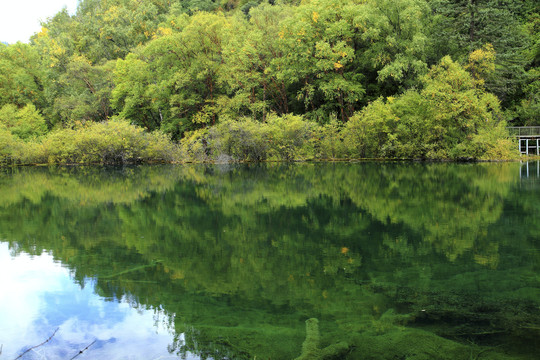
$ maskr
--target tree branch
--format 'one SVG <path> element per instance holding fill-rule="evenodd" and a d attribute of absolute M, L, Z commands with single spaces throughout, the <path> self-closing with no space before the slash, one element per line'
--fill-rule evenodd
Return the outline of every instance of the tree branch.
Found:
<path fill-rule="evenodd" d="M 16 358 L 14 360 L 20 359 L 23 356 L 30 351 L 43 345 L 50 341 L 55 335 L 59 329 L 58 327 L 54 332 L 48 339 L 41 343 L 35 346 L 31 347 L 25 351 Z"/>
<path fill-rule="evenodd" d="M 83 353 L 97 341 L 97 339 L 95 340 L 83 349 L 79 351 L 76 355 L 71 358 L 70 360 L 73 360 L 74 359 Z"/>

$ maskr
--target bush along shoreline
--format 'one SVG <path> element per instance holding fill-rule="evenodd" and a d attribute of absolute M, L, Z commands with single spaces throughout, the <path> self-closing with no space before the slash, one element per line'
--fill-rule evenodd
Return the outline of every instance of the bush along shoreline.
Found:
<path fill-rule="evenodd" d="M 178 154 L 178 145 L 172 142 L 167 135 L 160 132 L 147 132 L 142 128 L 131 124 L 123 119 L 115 118 L 108 121 L 97 123 L 90 123 L 74 129 L 64 129 L 53 131 L 45 136 L 22 140 L 11 133 L 4 127 L 0 127 L 0 164 L 6 165 L 53 164 L 127 164 L 161 162 L 168 163 L 179 161 Z"/>
<path fill-rule="evenodd" d="M 322 125 L 300 115 L 287 114 L 279 116 L 271 112 L 261 121 L 248 117 L 232 119 L 225 116 L 214 125 L 185 133 L 179 142 L 172 141 L 169 136 L 159 131 L 149 132 L 119 116 L 103 122 L 89 122 L 67 129 L 59 129 L 44 135 L 41 117 L 34 108 L 23 109 L 23 115 L 18 115 L 16 109 L 4 109 L 0 117 L 32 117 L 34 126 L 25 128 L 14 120 L 8 128 L 5 120 L 0 125 L 0 157 L 2 164 L 111 164 L 196 162 L 269 161 L 300 161 L 322 159 L 407 159 L 469 161 L 512 160 L 520 157 L 516 145 L 510 138 L 501 114 L 499 103 L 495 96 L 484 90 L 482 82 L 477 79 L 447 55 L 423 77 L 421 90 L 411 89 L 396 97 L 379 98 L 352 116 L 345 122 L 334 116 Z"/>
<path fill-rule="evenodd" d="M 370 133 L 360 133 L 356 130 L 364 124 L 365 115 L 361 114 L 345 124 L 335 120 L 323 125 L 292 115 L 282 116 L 270 115 L 265 123 L 248 118 L 224 121 L 213 126 L 188 133 L 179 143 L 173 141 L 166 135 L 158 131 L 151 133 L 122 119 L 115 119 L 78 128 L 54 131 L 45 136 L 24 141 L 0 127 L 0 165 L 83 164 L 206 163 L 281 161 L 332 161 L 362 159 L 395 160 L 482 161 L 514 160 L 519 158 L 516 144 L 506 137 L 495 136 L 505 133 L 506 129 L 500 126 L 496 127 L 498 134 L 485 138 L 485 134 L 477 134 L 467 143 L 458 143 L 455 149 L 437 154 L 416 151 L 404 152 L 401 147 L 409 148 L 412 144 L 399 144 L 392 134 L 376 132 Z M 384 142 L 380 147 L 381 135 L 392 140 L 393 148 Z M 421 149 L 432 149 L 424 145 Z"/>

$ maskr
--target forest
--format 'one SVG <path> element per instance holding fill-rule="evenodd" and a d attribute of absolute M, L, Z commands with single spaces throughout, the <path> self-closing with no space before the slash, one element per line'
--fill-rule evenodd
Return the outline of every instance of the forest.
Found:
<path fill-rule="evenodd" d="M 0 164 L 185 162 L 190 161 L 244 161 L 381 158 L 388 159 L 495 160 L 516 158 L 517 148 L 508 137 L 507 126 L 540 126 L 540 3 L 532 0 L 81 0 L 73 16 L 64 9 L 42 23 L 42 29 L 26 43 L 0 44 Z"/>

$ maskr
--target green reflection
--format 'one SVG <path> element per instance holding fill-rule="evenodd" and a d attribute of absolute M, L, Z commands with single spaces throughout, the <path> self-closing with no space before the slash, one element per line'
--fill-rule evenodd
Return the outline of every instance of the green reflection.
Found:
<path fill-rule="evenodd" d="M 537 222 L 540 186 L 528 180 L 526 188 L 519 176 L 520 164 L 316 163 L 218 166 L 154 166 L 119 168 L 34 168 L 9 170 L 0 177 L 0 238 L 8 240 L 13 249 L 34 254 L 46 250 L 72 270 L 76 280 L 97 276 L 96 293 L 113 299 L 125 294 L 142 306 L 163 307 L 174 319 L 178 340 L 169 347 L 172 352 L 192 351 L 203 357 L 278 359 L 369 358 L 373 359 L 412 358 L 468 359 L 473 358 L 526 358 L 539 351 L 538 338 L 540 326 L 539 246 L 540 232 Z"/>

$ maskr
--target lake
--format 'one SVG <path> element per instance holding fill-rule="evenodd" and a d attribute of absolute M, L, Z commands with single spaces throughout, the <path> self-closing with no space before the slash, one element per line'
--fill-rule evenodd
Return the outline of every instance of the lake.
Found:
<path fill-rule="evenodd" d="M 11 360 L 24 353 L 23 359 L 310 359 L 534 359 L 540 352 L 540 168 L 538 163 L 485 163 L 475 164 L 431 163 L 336 163 L 184 165 L 117 167 L 37 167 L 0 169 L 0 358 Z"/>

